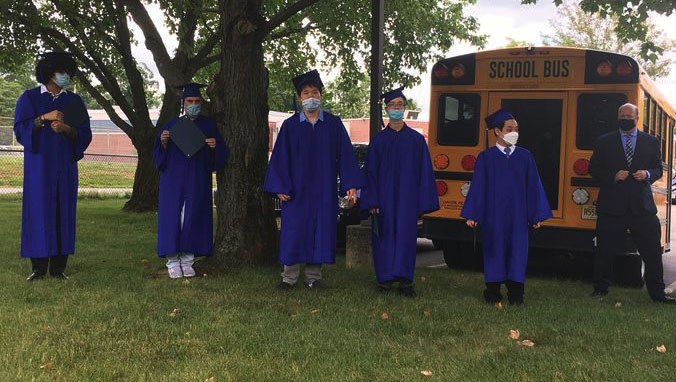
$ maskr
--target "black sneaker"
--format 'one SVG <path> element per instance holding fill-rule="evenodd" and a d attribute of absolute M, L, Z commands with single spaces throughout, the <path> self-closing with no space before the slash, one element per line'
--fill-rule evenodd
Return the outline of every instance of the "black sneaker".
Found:
<path fill-rule="evenodd" d="M 315 280 L 314 282 L 310 283 L 305 283 L 306 287 L 307 287 L 310 289 L 320 290 L 321 289 L 325 289 L 325 287 L 321 282 L 321 280 Z"/>
<path fill-rule="evenodd" d="M 503 300 L 503 296 L 498 292 L 489 289 L 485 289 L 483 293 L 483 295 L 485 302 L 493 304 L 493 303 L 497 303 L 502 301 Z"/>
<path fill-rule="evenodd" d="M 400 285 L 397 290 L 398 293 L 404 297 L 415 298 L 417 295 L 414 289 L 413 285 Z"/>
<path fill-rule="evenodd" d="M 31 282 L 39 280 L 44 278 L 45 276 L 45 274 L 44 273 L 32 272 L 26 279 L 27 282 Z"/>
<path fill-rule="evenodd" d="M 291 284 L 283 281 L 277 285 L 277 289 L 281 291 L 286 291 L 291 289 L 295 286 Z"/>
<path fill-rule="evenodd" d="M 393 285 L 392 286 L 393 282 L 391 281 L 387 282 L 379 283 L 377 285 L 379 291 L 384 292 L 388 292 L 392 291 Z"/>

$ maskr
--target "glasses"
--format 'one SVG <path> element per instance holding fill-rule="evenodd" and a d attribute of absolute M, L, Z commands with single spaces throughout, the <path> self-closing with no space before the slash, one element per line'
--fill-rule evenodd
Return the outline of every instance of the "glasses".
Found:
<path fill-rule="evenodd" d="M 398 103 L 388 103 L 387 106 L 389 108 L 394 108 L 399 109 L 404 108 L 405 104 L 400 102 Z"/>

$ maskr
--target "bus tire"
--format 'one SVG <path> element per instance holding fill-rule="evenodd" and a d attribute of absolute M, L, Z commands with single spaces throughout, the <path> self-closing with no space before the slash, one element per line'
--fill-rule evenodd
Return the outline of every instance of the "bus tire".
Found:
<path fill-rule="evenodd" d="M 642 287 L 644 282 L 643 277 L 643 264 L 640 256 L 635 253 L 629 253 L 627 254 L 623 254 L 616 256 L 615 267 L 615 278 L 618 285 L 630 287 Z"/>

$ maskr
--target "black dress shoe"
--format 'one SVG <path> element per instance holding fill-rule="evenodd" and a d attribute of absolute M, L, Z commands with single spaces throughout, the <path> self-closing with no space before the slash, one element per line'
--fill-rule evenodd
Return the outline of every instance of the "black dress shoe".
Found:
<path fill-rule="evenodd" d="M 291 284 L 283 281 L 277 285 L 277 289 L 281 291 L 286 291 L 291 289 L 295 286 Z"/>
<path fill-rule="evenodd" d="M 417 295 L 412 285 L 400 285 L 397 290 L 398 294 L 402 295 L 402 296 L 411 298 L 415 298 Z"/>
<path fill-rule="evenodd" d="M 523 295 L 511 295 L 507 297 L 510 304 L 519 306 L 524 304 L 524 299 Z"/>
<path fill-rule="evenodd" d="M 391 281 L 386 282 L 378 283 L 378 290 L 382 292 L 388 292 L 392 290 L 393 286 L 392 287 L 393 282 Z"/>
<path fill-rule="evenodd" d="M 604 297 L 608 295 L 608 290 L 599 290 L 595 289 L 590 295 L 591 297 L 600 298 Z"/>
<path fill-rule="evenodd" d="M 55 275 L 52 275 L 50 276 L 56 279 L 63 280 L 67 280 L 69 279 L 63 272 Z"/>
<path fill-rule="evenodd" d="M 314 282 L 310 283 L 305 283 L 305 286 L 310 289 L 318 290 L 322 290 L 326 288 L 324 284 L 320 282 L 322 281 L 320 280 L 315 280 Z"/>
<path fill-rule="evenodd" d="M 45 274 L 41 273 L 33 272 L 26 278 L 26 281 L 31 282 L 44 278 Z"/>
<path fill-rule="evenodd" d="M 498 292 L 489 289 L 485 289 L 483 293 L 484 298 L 485 302 L 493 304 L 494 303 L 500 302 L 503 300 L 503 296 Z"/>
<path fill-rule="evenodd" d="M 668 304 L 672 304 L 676 305 L 676 298 L 668 296 L 664 296 L 658 299 L 652 300 L 655 302 Z"/>

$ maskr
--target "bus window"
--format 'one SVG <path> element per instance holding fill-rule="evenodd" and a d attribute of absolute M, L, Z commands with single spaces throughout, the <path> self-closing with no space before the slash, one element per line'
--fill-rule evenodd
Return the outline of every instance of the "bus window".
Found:
<path fill-rule="evenodd" d="M 593 149 L 596 138 L 604 134 L 615 130 L 619 107 L 627 102 L 627 95 L 619 93 L 583 93 L 578 96 L 577 131 L 577 148 L 582 149 L 589 150 Z"/>
<path fill-rule="evenodd" d="M 650 99 L 648 93 L 644 93 L 644 98 L 643 123 L 643 132 L 648 133 L 649 131 Z"/>
<path fill-rule="evenodd" d="M 662 158 L 663 162 L 667 162 L 667 137 L 668 133 L 667 124 L 667 117 L 666 113 L 662 110 L 660 110 L 660 137 L 662 145 Z"/>
<path fill-rule="evenodd" d="M 655 100 L 651 100 L 650 105 L 650 109 L 649 120 L 650 118 L 649 127 L 650 129 L 648 133 L 654 136 L 656 135 L 656 119 L 657 107 Z"/>
<path fill-rule="evenodd" d="M 437 141 L 439 145 L 448 146 L 474 146 L 478 144 L 479 122 L 479 110 L 481 97 L 477 94 L 444 94 L 439 99 L 439 126 L 437 134 Z"/>

